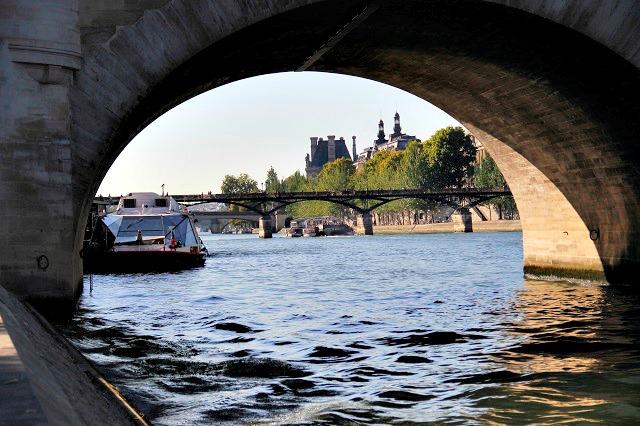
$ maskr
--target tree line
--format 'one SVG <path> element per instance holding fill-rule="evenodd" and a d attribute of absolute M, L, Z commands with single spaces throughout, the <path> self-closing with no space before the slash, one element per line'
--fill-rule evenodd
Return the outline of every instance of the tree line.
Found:
<path fill-rule="evenodd" d="M 459 188 L 467 186 L 475 186 L 480 188 L 501 187 L 505 185 L 505 180 L 491 157 L 487 153 L 479 164 L 475 164 L 476 148 L 472 138 L 460 127 L 447 127 L 437 131 L 424 142 L 410 141 L 403 151 L 378 151 L 358 171 L 349 159 L 343 158 L 327 163 L 315 177 L 307 178 L 299 171 L 283 179 L 279 178 L 273 167 L 268 170 L 263 189 L 269 192 L 289 192 L 382 189 L 430 189 Z M 345 207 L 324 201 L 305 201 L 288 206 L 289 213 L 294 217 L 301 217 L 330 215 L 341 216 L 348 213 Z M 228 194 L 259 191 L 257 182 L 245 173 L 238 176 L 226 175 L 222 183 L 221 192 Z M 398 200 L 377 208 L 379 213 L 411 210 L 434 211 L 440 207 L 437 203 L 418 200 Z M 490 202 L 498 210 L 500 218 L 518 213 L 512 197 L 502 197 Z"/>

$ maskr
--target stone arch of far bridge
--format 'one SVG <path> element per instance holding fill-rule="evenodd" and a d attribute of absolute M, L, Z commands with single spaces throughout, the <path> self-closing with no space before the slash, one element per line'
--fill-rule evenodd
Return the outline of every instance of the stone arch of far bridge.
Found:
<path fill-rule="evenodd" d="M 253 227 L 256 223 L 256 221 L 253 221 L 248 219 L 240 218 L 239 218 L 235 220 L 238 220 L 242 222 L 246 222 L 252 225 Z M 225 229 L 231 225 L 231 221 L 228 221 L 220 230 L 221 233 L 223 233 Z"/>
<path fill-rule="evenodd" d="M 447 111 L 478 137 L 498 163 L 513 193 L 522 217 L 525 266 L 528 271 L 595 276 L 605 274 L 610 281 L 625 281 L 640 265 L 640 215 L 639 154 L 633 145 L 640 138 L 639 107 L 633 95 L 640 90 L 639 60 L 627 52 L 640 51 L 638 37 L 623 41 L 592 34 L 582 19 L 569 22 L 555 1 L 522 2 L 519 7 L 532 13 L 489 2 L 460 0 L 320 1 L 216 2 L 211 0 L 173 0 L 162 8 L 150 11 L 134 24 L 121 27 L 104 45 L 94 47 L 78 74 L 72 106 L 74 133 L 78 142 L 73 161 L 78 224 L 82 224 L 90 200 L 113 161 L 138 132 L 166 110 L 202 92 L 239 79 L 281 71 L 304 70 L 335 72 L 372 79 L 406 90 Z M 623 14 L 605 14 L 607 5 L 586 2 L 565 13 L 583 13 L 586 19 L 625 19 Z M 632 5 L 622 4 L 632 17 L 638 14 Z"/>

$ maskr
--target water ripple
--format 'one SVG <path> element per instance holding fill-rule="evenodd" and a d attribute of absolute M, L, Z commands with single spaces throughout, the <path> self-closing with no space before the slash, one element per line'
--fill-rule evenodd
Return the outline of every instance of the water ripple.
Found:
<path fill-rule="evenodd" d="M 82 295 L 78 316 L 63 329 L 75 345 L 156 424 L 258 423 L 279 424 L 372 424 L 429 422 L 459 424 L 596 423 L 640 424 L 640 297 L 632 292 L 605 286 L 522 280 L 522 253 L 520 233 L 493 234 L 375 236 L 371 238 L 336 238 L 259 240 L 254 236 L 202 236 L 213 254 L 203 269 L 166 274 L 129 274 L 94 276 L 94 293 Z"/>

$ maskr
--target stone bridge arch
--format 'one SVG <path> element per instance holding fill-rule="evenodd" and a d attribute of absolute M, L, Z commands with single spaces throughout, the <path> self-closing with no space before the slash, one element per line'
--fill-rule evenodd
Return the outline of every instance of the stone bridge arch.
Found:
<path fill-rule="evenodd" d="M 257 227 L 261 216 L 254 214 L 244 214 L 241 212 L 235 214 L 205 215 L 199 212 L 191 212 L 197 221 L 197 225 L 204 231 L 208 230 L 214 233 L 221 233 L 230 225 L 235 221 L 240 221 L 250 223 L 252 226 Z"/>
<path fill-rule="evenodd" d="M 9 203 L 0 217 L 8 226 L 20 226 L 19 209 L 48 201 L 49 206 L 40 213 L 56 237 L 32 229 L 28 240 L 17 238 L 9 245 L 17 260 L 2 260 L 3 280 L 13 289 L 36 298 L 71 299 L 78 291 L 81 275 L 80 246 L 83 221 L 92 197 L 110 165 L 136 133 L 168 109 L 204 91 L 246 77 L 282 71 L 307 70 L 342 73 L 377 80 L 411 92 L 450 113 L 476 135 L 494 156 L 515 195 L 524 227 L 525 271 L 573 276 L 604 276 L 611 282 L 626 281 L 640 265 L 638 150 L 640 109 L 634 95 L 640 92 L 640 8 L 635 0 L 614 2 L 535 0 L 392 0 L 386 1 L 338 0 L 148 0 L 123 4 L 84 0 L 61 0 L 55 14 L 39 12 L 37 1 L 9 1 L 27 12 L 8 17 L 23 25 L 12 26 L 0 19 L 2 106 L 10 112 L 1 123 L 4 153 L 18 161 L 0 171 L 0 187 Z M 41 252 L 52 260 L 44 271 L 34 261 Z M 44 139 L 49 145 L 23 149 L 25 142 Z M 51 187 L 51 172 L 60 193 L 43 197 Z M 30 161 L 36 168 L 19 169 Z"/>

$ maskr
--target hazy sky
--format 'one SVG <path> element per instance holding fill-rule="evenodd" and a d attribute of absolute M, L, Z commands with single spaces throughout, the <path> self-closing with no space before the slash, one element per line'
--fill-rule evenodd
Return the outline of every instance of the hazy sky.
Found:
<path fill-rule="evenodd" d="M 396 110 L 400 113 L 403 132 L 425 139 L 440 127 L 459 124 L 444 112 L 419 98 L 391 86 L 364 79 L 335 74 L 305 72 L 266 75 L 232 83 L 202 94 L 172 109 L 147 127 L 132 141 L 118 158 L 103 181 L 98 192 L 103 195 L 147 191 L 160 192 L 163 182 L 168 192 L 174 194 L 218 192 L 224 175 L 246 172 L 260 183 L 265 180 L 267 171 L 272 165 L 282 179 L 298 170 L 304 173 L 304 159 L 309 150 L 311 136 L 325 137 L 332 134 L 344 137 L 351 152 L 351 136 L 357 136 L 358 152 L 371 145 L 377 134 L 377 123 L 380 118 L 384 119 L 387 135 L 393 127 L 393 116 Z"/>

